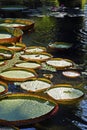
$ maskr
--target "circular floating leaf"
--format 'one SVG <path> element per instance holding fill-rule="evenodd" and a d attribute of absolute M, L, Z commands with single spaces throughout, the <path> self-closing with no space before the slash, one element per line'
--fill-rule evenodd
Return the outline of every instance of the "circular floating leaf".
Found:
<path fill-rule="evenodd" d="M 18 18 L 14 19 L 10 18 L 6 18 L 2 20 L 0 20 L 0 26 L 3 27 L 9 27 L 13 28 L 11 27 L 15 28 L 19 28 L 24 31 L 28 30 L 33 29 L 35 22 L 33 20 L 25 19 L 20 19 Z"/>
<path fill-rule="evenodd" d="M 48 44 L 48 48 L 52 51 L 59 51 L 60 50 L 61 51 L 70 49 L 72 46 L 72 44 L 71 43 L 61 42 L 53 42 L 55 43 L 50 43 Z"/>
<path fill-rule="evenodd" d="M 36 123 L 51 117 L 52 116 L 58 111 L 58 105 L 53 102 L 52 100 L 48 100 L 42 97 L 29 94 L 10 94 L 8 95 L 7 95 L 1 99 L 0 104 L 0 122 L 1 126 L 2 124 L 6 124 L 10 125 L 9 124 L 17 126 L 29 125 L 30 124 Z"/>
<path fill-rule="evenodd" d="M 36 79 L 38 78 L 30 80 L 29 80 L 25 82 L 24 81 L 21 85 L 21 88 L 29 92 L 29 91 L 32 92 L 38 92 L 42 91 L 51 87 L 52 85 L 51 81 L 44 78 L 40 78 Z"/>
<path fill-rule="evenodd" d="M 25 50 L 25 53 L 35 53 L 33 54 L 38 53 L 46 52 L 46 48 L 41 46 L 29 46 L 31 47 L 27 47 Z"/>
<path fill-rule="evenodd" d="M 29 61 L 38 61 L 42 62 L 47 60 L 48 59 L 52 58 L 52 55 L 48 53 L 39 53 L 35 54 L 22 54 L 20 57 L 21 59 Z"/>
<path fill-rule="evenodd" d="M 41 68 L 41 64 L 38 62 L 32 61 L 28 61 L 30 62 L 18 62 L 14 65 L 17 67 L 21 67 L 25 68 L 36 69 Z"/>
<path fill-rule="evenodd" d="M 14 28 L 4 27 L 0 27 L 0 35 L 1 39 L 0 37 L 0 43 L 4 43 L 15 42 L 19 41 L 23 34 L 22 30 L 18 28 Z"/>
<path fill-rule="evenodd" d="M 18 67 L 20 68 L 13 67 L 13 68 L 8 69 L 2 72 L 1 71 L 0 77 L 5 80 L 14 81 L 24 81 L 37 76 L 36 72 L 35 71 L 31 69 L 26 69 L 22 68 Z"/>
<path fill-rule="evenodd" d="M 81 90 L 70 87 L 62 87 L 64 86 L 58 87 L 60 86 L 55 85 L 55 88 L 53 88 L 47 91 L 47 94 L 55 100 L 60 101 L 68 101 L 75 100 L 81 98 L 84 94 Z"/>
<path fill-rule="evenodd" d="M 51 58 L 53 59 L 48 59 L 50 60 L 46 61 L 47 64 L 52 66 L 56 68 L 57 69 L 63 69 L 71 67 L 74 65 L 73 61 L 72 61 L 68 59 L 58 58 Z"/>
<path fill-rule="evenodd" d="M 80 73 L 76 71 L 70 70 L 66 70 L 68 71 L 63 71 L 62 74 L 67 77 L 72 78 L 80 77 Z"/>

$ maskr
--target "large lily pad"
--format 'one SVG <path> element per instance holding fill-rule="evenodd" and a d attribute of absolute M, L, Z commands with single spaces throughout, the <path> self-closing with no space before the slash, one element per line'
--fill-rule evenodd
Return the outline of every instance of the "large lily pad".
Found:
<path fill-rule="evenodd" d="M 34 54 L 23 54 L 19 57 L 22 59 L 26 61 L 37 61 L 42 62 L 47 60 L 53 57 L 50 53 L 34 53 L 36 54 L 32 53 Z"/>
<path fill-rule="evenodd" d="M 55 43 L 50 43 L 49 42 L 48 47 L 50 51 L 62 51 L 67 50 L 71 48 L 72 48 L 72 44 L 71 43 L 61 42 L 53 42 Z"/>
<path fill-rule="evenodd" d="M 49 80 L 45 78 L 34 78 L 31 80 L 29 80 L 25 82 L 21 83 L 21 85 L 20 85 L 23 90 L 30 92 L 39 92 L 49 88 L 52 86 L 52 82 Z"/>
<path fill-rule="evenodd" d="M 33 69 L 37 69 L 41 68 L 41 64 L 39 62 L 33 61 L 25 62 L 27 61 L 23 61 L 15 63 L 15 66 L 18 67 L 28 68 Z"/>
<path fill-rule="evenodd" d="M 46 61 L 47 64 L 52 66 L 56 68 L 57 69 L 63 69 L 72 67 L 74 64 L 74 62 L 68 59 L 58 58 L 51 58 L 53 59 L 48 59 L 50 60 Z"/>
<path fill-rule="evenodd" d="M 18 18 L 14 19 L 10 18 L 4 18 L 6 19 L 1 19 L 0 22 L 0 26 L 3 27 L 10 27 L 19 28 L 23 30 L 24 31 L 28 30 L 33 29 L 35 22 L 33 20 L 27 19 L 22 19 Z"/>
<path fill-rule="evenodd" d="M 41 46 L 30 46 L 25 49 L 25 53 L 35 53 L 33 54 L 38 53 L 46 52 L 46 48 Z"/>
<path fill-rule="evenodd" d="M 61 85 L 60 86 L 58 85 L 54 85 L 54 88 L 49 89 L 47 92 L 48 95 L 55 100 L 61 102 L 67 102 L 76 101 L 82 97 L 84 96 L 84 92 L 83 92 L 80 90 L 72 87 L 68 85 L 67 86 L 63 85 L 65 86 Z"/>
<path fill-rule="evenodd" d="M 37 76 L 36 72 L 34 70 L 30 69 L 26 69 L 18 67 L 19 68 L 13 67 L 11 68 L 6 70 L 2 72 L 1 71 L 0 78 L 1 78 L 5 80 L 12 81 L 25 81 L 29 79 Z"/>
<path fill-rule="evenodd" d="M 0 43 L 7 43 L 12 42 L 16 42 L 20 40 L 23 34 L 22 30 L 18 28 L 14 28 L 4 27 L 0 27 L 0 32 L 1 38 L 0 39 Z"/>
<path fill-rule="evenodd" d="M 7 125 L 11 124 L 17 126 L 19 126 L 31 124 L 38 122 L 39 122 L 48 118 L 49 118 L 55 114 L 58 110 L 58 105 L 53 102 L 52 100 L 48 100 L 42 97 L 28 94 L 11 94 L 7 95 L 0 100 L 0 124 L 9 124 Z"/>

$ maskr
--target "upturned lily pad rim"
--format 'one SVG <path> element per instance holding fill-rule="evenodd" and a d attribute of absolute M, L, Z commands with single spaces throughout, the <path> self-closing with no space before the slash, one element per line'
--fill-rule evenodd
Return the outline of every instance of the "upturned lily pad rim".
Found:
<path fill-rule="evenodd" d="M 83 95 L 77 98 L 71 99 L 56 99 L 58 100 L 55 99 L 51 96 L 47 94 L 48 96 L 49 97 L 58 103 L 67 104 L 67 103 L 71 104 L 76 102 L 83 98 L 85 94 L 84 93 L 83 91 L 77 88 L 75 88 L 70 84 L 56 84 L 54 85 L 50 88 L 47 90 L 48 91 L 52 89 L 59 88 L 72 88 L 80 91 L 84 94 Z M 46 93 L 47 93 L 48 92 L 46 92 Z"/>
<path fill-rule="evenodd" d="M 12 42 L 16 42 L 20 40 L 23 34 L 23 31 L 21 29 L 17 28 L 4 27 L 0 27 L 0 32 L 4 31 L 5 32 L 11 34 L 13 36 L 10 38 L 6 38 L 0 39 L 0 43 L 4 43 L 2 44 Z"/>
<path fill-rule="evenodd" d="M 4 91 L 0 92 L 0 95 L 6 94 L 8 91 L 8 86 L 5 82 L 1 81 L 0 80 L 0 84 L 4 89 Z"/>
<path fill-rule="evenodd" d="M 20 61 L 18 62 L 17 62 L 13 65 L 16 67 L 18 67 L 17 64 L 28 63 L 34 63 L 40 65 L 38 67 L 34 67 L 30 69 L 40 69 L 41 67 L 41 63 L 38 61 Z M 29 69 L 29 67 L 22 67 L 20 68 L 25 68 Z"/>
<path fill-rule="evenodd" d="M 13 58 L 14 54 L 14 52 L 10 49 L 9 48 L 2 45 L 2 47 L 0 44 L 0 50 L 8 51 L 10 55 L 11 53 L 11 56 L 10 57 L 1 55 L 0 53 L 0 56 L 2 56 L 2 60 L 9 59 Z"/>
<path fill-rule="evenodd" d="M 43 62 L 52 58 L 54 56 L 52 55 L 51 54 L 46 52 L 41 52 L 43 53 L 38 53 L 26 54 L 25 53 L 20 56 L 20 59 L 26 61 L 36 61 Z M 29 58 L 25 58 L 21 56 L 24 55 L 44 55 L 48 56 L 48 58 L 42 59 L 35 59 L 31 58 L 33 59 Z"/>
<path fill-rule="evenodd" d="M 42 53 L 47 51 L 47 49 L 45 47 L 41 46 L 28 46 L 30 47 L 26 47 L 24 51 L 26 55 L 27 54 L 32 54 L 35 53 L 33 54 L 38 53 Z M 44 50 L 41 52 L 27 52 L 27 50 L 32 49 L 34 49 L 37 48 Z"/>
<path fill-rule="evenodd" d="M 30 72 L 34 74 L 34 76 L 25 78 L 18 78 L 14 77 L 16 78 L 11 78 L 3 76 L 0 74 L 0 78 L 5 80 L 8 81 L 25 81 L 34 77 L 37 77 L 38 76 L 36 72 L 32 69 L 28 69 L 20 67 L 14 67 L 7 69 L 1 72 L 2 73 L 8 71 L 17 71 L 17 70 L 21 71 L 25 71 Z"/>
<path fill-rule="evenodd" d="M 49 84 L 50 84 L 50 88 L 54 85 L 52 84 L 51 80 L 44 78 L 33 78 L 24 82 L 32 81 L 36 81 L 36 80 L 45 82 Z M 21 83 L 20 85 L 21 89 L 22 89 L 28 92 L 33 92 L 34 93 L 38 92 L 42 92 L 48 89 L 50 89 L 48 88 L 44 88 L 39 90 L 33 91 L 34 90 L 29 90 L 22 88 Z"/>
<path fill-rule="evenodd" d="M 4 125 L 2 124 L 7 125 L 16 125 L 14 126 L 19 127 L 29 125 L 34 124 L 47 119 L 50 118 L 55 115 L 58 111 L 59 107 L 57 103 L 51 99 L 48 99 L 44 97 L 37 95 L 33 94 L 21 93 L 16 93 L 12 94 L 7 94 L 1 97 L 1 100 L 5 99 L 8 98 L 6 99 L 13 98 L 14 99 L 15 97 L 15 99 L 19 97 L 20 98 L 24 98 L 22 97 L 26 98 L 30 98 L 29 97 L 40 99 L 46 101 L 50 101 L 48 102 L 54 104 L 54 108 L 52 110 L 45 114 L 38 117 L 27 119 L 23 120 L 9 121 L 0 119 L 0 125 Z"/>
<path fill-rule="evenodd" d="M 72 60 L 64 58 L 53 58 L 46 60 L 46 65 L 47 64 L 56 68 L 57 69 L 64 69 L 69 68 L 74 66 L 74 62 Z M 67 66 L 58 66 L 52 65 L 48 63 L 47 62 L 48 61 L 62 61 L 60 60 L 64 60 L 71 63 L 73 65 Z"/>
<path fill-rule="evenodd" d="M 16 18 L 4 18 L 6 19 L 2 19 L 1 18 L 0 23 L 4 22 L 5 23 L 12 23 L 10 24 L 15 23 L 20 24 L 24 24 L 26 26 L 21 26 L 21 25 L 17 27 L 13 27 L 15 28 L 19 28 L 23 31 L 26 31 L 33 28 L 35 23 L 34 21 L 30 19 L 26 19 Z"/>

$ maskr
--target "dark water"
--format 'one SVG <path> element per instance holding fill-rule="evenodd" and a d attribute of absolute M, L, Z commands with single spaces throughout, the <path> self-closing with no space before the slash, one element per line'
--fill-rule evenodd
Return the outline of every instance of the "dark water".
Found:
<path fill-rule="evenodd" d="M 29 16 L 29 18 L 34 19 L 36 23 L 35 27 L 35 31 L 29 36 L 25 35 L 24 38 L 24 42 L 26 42 L 27 46 L 34 45 L 38 45 L 47 47 L 50 42 L 60 41 L 64 42 L 68 42 L 73 44 L 73 49 L 68 52 L 60 53 L 61 52 L 57 52 L 55 55 L 54 53 L 54 57 L 61 57 L 68 58 L 72 60 L 81 67 L 82 71 L 82 77 L 83 77 L 79 82 L 78 78 L 77 80 L 72 80 L 73 84 L 77 85 L 78 84 L 82 84 L 81 88 L 85 93 L 85 97 L 78 103 L 74 105 L 70 105 L 66 106 L 60 104 L 60 109 L 57 115 L 50 119 L 35 125 L 31 130 L 68 130 L 72 129 L 73 130 L 77 130 L 81 129 L 82 130 L 86 130 L 87 128 L 87 80 L 86 82 L 87 74 L 87 5 L 86 3 L 83 10 L 83 14 L 86 14 L 82 16 L 81 17 L 82 14 L 78 16 L 75 11 L 76 16 L 74 18 L 74 15 L 70 12 L 71 10 L 68 11 L 69 15 L 70 14 L 72 15 L 69 17 L 63 17 L 59 16 L 55 17 L 52 15 L 51 16 L 47 15 L 43 15 L 35 13 L 35 17 L 33 13 L 32 17 Z M 69 82 L 67 78 L 65 82 Z"/>
<path fill-rule="evenodd" d="M 71 130 L 86 130 L 87 128 L 87 79 L 86 81 L 87 77 L 87 2 L 82 10 L 83 11 L 76 9 L 70 10 L 72 9 L 65 10 L 60 14 L 54 14 L 53 16 L 53 12 L 51 12 L 45 7 L 44 7 L 42 12 L 37 10 L 33 10 L 32 14 L 27 12 L 28 13 L 23 12 L 24 15 L 21 17 L 26 18 L 33 19 L 35 22 L 35 30 L 30 34 L 25 34 L 23 37 L 23 41 L 27 46 L 34 45 L 38 45 L 47 47 L 50 42 L 60 41 L 63 42 L 68 42 L 73 44 L 73 49 L 67 52 L 57 52 L 54 54 L 54 57 L 68 58 L 72 60 L 78 65 L 81 70 L 82 78 L 80 79 L 73 80 L 65 79 L 64 83 L 65 82 L 70 82 L 75 85 L 79 86 L 79 88 L 83 90 L 85 94 L 84 98 L 78 103 L 73 105 L 63 105 L 59 104 L 60 109 L 56 115 L 50 119 L 46 120 L 31 127 L 28 126 L 27 128 L 21 128 L 21 130 Z M 62 83 L 62 78 L 61 81 Z"/>

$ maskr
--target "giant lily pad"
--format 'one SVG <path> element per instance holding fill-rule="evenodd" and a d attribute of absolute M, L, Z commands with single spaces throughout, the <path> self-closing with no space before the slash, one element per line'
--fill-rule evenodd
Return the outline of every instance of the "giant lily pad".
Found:
<path fill-rule="evenodd" d="M 52 84 L 50 80 L 43 78 L 34 78 L 34 79 L 26 81 L 22 83 L 20 84 L 22 85 L 20 85 L 22 89 L 27 91 L 30 92 L 39 92 L 49 88 L 53 85 Z"/>
<path fill-rule="evenodd" d="M 0 26 L 3 27 L 10 27 L 19 28 L 23 30 L 24 31 L 28 30 L 33 28 L 35 23 L 33 20 L 25 19 L 15 18 L 17 19 L 8 18 L 4 18 L 6 19 L 1 19 L 0 22 Z"/>
<path fill-rule="evenodd" d="M 5 80 L 14 81 L 25 81 L 29 79 L 37 76 L 36 72 L 34 70 L 30 69 L 26 69 L 18 67 L 19 68 L 13 67 L 11 68 L 6 70 L 2 72 L 1 71 L 0 78 L 1 78 Z"/>
<path fill-rule="evenodd" d="M 28 61 L 38 61 L 42 62 L 47 60 L 53 57 L 51 54 L 47 53 L 39 53 L 33 54 L 35 53 L 31 54 L 23 54 L 19 57 L 22 59 Z"/>
<path fill-rule="evenodd" d="M 52 100 L 48 100 L 42 97 L 28 94 L 11 94 L 7 95 L 0 100 L 0 122 L 1 126 L 2 124 L 6 124 L 10 125 L 9 124 L 17 126 L 19 126 L 31 124 L 38 122 L 39 122 L 48 118 L 49 118 L 55 114 L 58 110 L 58 105 L 53 102 Z"/>
<path fill-rule="evenodd" d="M 58 58 L 51 58 L 53 59 L 48 59 L 50 60 L 46 61 L 47 64 L 52 66 L 56 68 L 57 69 L 63 69 L 72 67 L 74 64 L 74 62 L 68 59 Z"/>
<path fill-rule="evenodd" d="M 76 101 L 82 97 L 83 97 L 84 93 L 80 90 L 72 87 L 68 85 L 68 86 L 59 85 L 61 86 L 57 85 L 55 85 L 54 88 L 48 90 L 47 93 L 50 97 L 57 101 L 64 102 L 68 102 L 69 100 L 69 102 L 74 100 L 75 101 Z"/>
<path fill-rule="evenodd" d="M 39 53 L 46 52 L 46 48 L 41 46 L 29 46 L 31 47 L 27 47 L 25 50 L 26 53 Z"/>
<path fill-rule="evenodd" d="M 28 68 L 33 69 L 37 69 L 41 68 L 41 64 L 39 62 L 31 61 L 28 62 L 23 61 L 15 63 L 15 66 L 18 67 Z"/>
<path fill-rule="evenodd" d="M 20 40 L 23 34 L 22 30 L 18 28 L 14 28 L 4 27 L 0 27 L 0 43 L 7 43 L 12 42 L 16 42 Z"/>
<path fill-rule="evenodd" d="M 53 42 L 55 43 L 50 43 L 48 44 L 48 48 L 52 51 L 61 51 L 70 49 L 72 46 L 72 44 L 71 43 L 61 42 Z"/>

